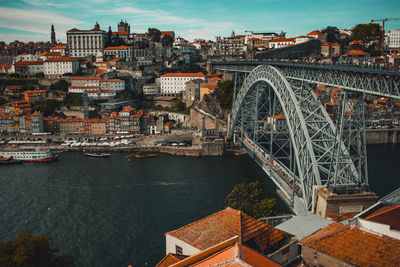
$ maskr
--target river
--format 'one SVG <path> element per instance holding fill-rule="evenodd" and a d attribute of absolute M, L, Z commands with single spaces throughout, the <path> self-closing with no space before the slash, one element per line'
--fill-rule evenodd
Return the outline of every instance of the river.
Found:
<path fill-rule="evenodd" d="M 124 158 L 127 153 L 113 153 L 110 158 L 87 158 L 82 153 L 62 153 L 58 162 L 37 164 L 29 163 L 11 166 L 0 166 L 0 241 L 14 240 L 18 233 L 30 228 L 32 232 L 53 236 L 52 246 L 60 249 L 60 254 L 72 254 L 78 266 L 154 266 L 165 254 L 165 233 L 204 217 L 223 208 L 224 200 L 235 184 L 258 180 L 266 187 L 271 196 L 275 196 L 275 186 L 249 156 L 235 157 L 207 157 L 199 158 L 177 157 L 161 154 L 154 158 L 142 159 L 135 159 L 129 162 Z M 370 184 L 372 189 L 381 197 L 400 186 L 397 172 L 400 155 L 400 145 L 375 145 L 368 148 Z M 282 212 L 288 211 L 280 200 L 279 204 Z"/>

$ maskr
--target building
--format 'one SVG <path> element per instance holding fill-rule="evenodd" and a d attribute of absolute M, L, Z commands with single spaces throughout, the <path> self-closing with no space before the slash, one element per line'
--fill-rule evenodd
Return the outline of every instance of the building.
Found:
<path fill-rule="evenodd" d="M 400 29 L 392 29 L 394 30 L 390 30 L 387 34 L 387 44 L 389 48 L 399 48 L 400 46 Z"/>
<path fill-rule="evenodd" d="M 41 101 L 45 99 L 46 95 L 46 92 L 43 90 L 36 90 L 30 91 L 32 90 L 28 90 L 24 92 L 24 100 L 29 104 L 33 104 L 37 101 Z"/>
<path fill-rule="evenodd" d="M 309 36 L 299 36 L 295 38 L 295 43 L 297 44 L 306 42 L 310 40 L 311 39 L 313 38 Z"/>
<path fill-rule="evenodd" d="M 35 55 L 27 53 L 28 52 L 24 52 L 20 54 L 15 57 L 15 62 L 26 61 L 37 61 L 37 57 Z"/>
<path fill-rule="evenodd" d="M 78 71 L 79 67 L 79 61 L 76 59 L 69 57 L 61 57 L 57 58 L 51 58 L 47 59 L 44 63 L 44 75 L 59 77 L 67 73 L 75 74 Z"/>
<path fill-rule="evenodd" d="M 202 84 L 200 87 L 200 102 L 206 94 L 207 95 L 208 95 L 214 92 L 214 91 L 217 87 L 217 82 L 207 82 L 209 83 Z"/>
<path fill-rule="evenodd" d="M 156 84 L 150 84 L 148 85 L 144 85 L 143 88 L 143 94 L 146 96 L 156 96 L 160 94 L 160 86 Z"/>
<path fill-rule="evenodd" d="M 185 90 L 183 94 L 183 100 L 185 100 L 187 106 L 190 106 L 193 101 L 200 100 L 200 88 L 205 82 L 205 80 L 201 79 L 196 79 L 186 82 L 185 87 L 186 85 Z"/>
<path fill-rule="evenodd" d="M 173 31 L 161 31 L 161 39 L 165 36 L 169 35 L 170 36 L 174 39 L 175 37 L 175 32 Z"/>
<path fill-rule="evenodd" d="M 0 55 L 0 65 L 7 64 L 11 64 L 13 60 L 13 57 L 10 55 Z"/>
<path fill-rule="evenodd" d="M 332 57 L 336 57 L 340 56 L 340 45 L 337 43 L 325 42 L 321 47 L 321 54 L 325 57 L 331 58 Z"/>
<path fill-rule="evenodd" d="M 321 32 L 322 31 L 315 30 L 311 32 L 306 35 L 309 36 L 311 38 L 320 40 L 322 43 L 326 42 L 326 35 Z"/>
<path fill-rule="evenodd" d="M 58 52 L 62 55 L 60 56 L 66 56 L 66 47 L 64 46 L 52 46 L 54 47 L 50 48 L 50 52 Z"/>
<path fill-rule="evenodd" d="M 20 61 L 16 63 L 11 67 L 10 71 L 18 74 L 22 77 L 31 77 L 38 73 L 43 73 L 44 71 L 44 62 L 42 61 Z"/>
<path fill-rule="evenodd" d="M 37 56 L 42 60 L 45 61 L 50 58 L 58 58 L 62 57 L 62 53 L 60 52 L 45 52 L 41 54 L 39 55 L 41 56 Z"/>
<path fill-rule="evenodd" d="M 100 77 L 73 77 L 71 80 L 71 86 L 78 86 L 82 87 L 89 86 L 95 86 L 100 87 Z"/>
<path fill-rule="evenodd" d="M 133 61 L 133 51 L 131 46 L 127 46 L 124 45 L 120 46 L 108 47 L 104 49 L 104 56 L 106 60 L 108 60 L 118 58 L 123 59 L 126 61 Z"/>
<path fill-rule="evenodd" d="M 199 72 L 200 73 L 167 73 L 161 76 L 161 94 L 164 95 L 174 95 L 179 93 L 185 90 L 186 88 L 186 83 L 191 80 L 198 79 L 205 80 L 205 76 L 206 77 L 203 73 Z"/>
<path fill-rule="evenodd" d="M 104 90 L 110 90 L 121 91 L 125 90 L 125 81 L 120 79 L 103 79 L 101 80 L 100 81 L 101 89 Z"/>
<path fill-rule="evenodd" d="M 281 38 L 276 38 L 271 40 L 269 43 L 269 48 L 272 49 L 280 48 L 290 46 L 290 45 L 294 45 L 296 42 L 296 38 L 291 38 L 279 37 Z"/>
<path fill-rule="evenodd" d="M 155 267 L 166 267 L 175 264 L 174 266 L 226 266 L 241 266 L 264 267 L 266 266 L 271 267 L 279 267 L 281 265 L 268 258 L 247 246 L 241 244 L 238 237 L 236 236 L 203 251 L 191 256 L 168 253 Z"/>
<path fill-rule="evenodd" d="M 72 30 L 67 31 L 67 46 L 70 57 L 79 58 L 86 57 L 90 55 L 95 56 L 99 52 L 103 52 L 105 44 L 105 31 L 101 30 L 99 25 L 96 21 L 94 28 L 90 30 L 80 30 L 76 28 L 70 29 Z"/>
<path fill-rule="evenodd" d="M 244 56 L 247 51 L 247 46 L 245 42 L 246 36 L 244 35 L 235 35 L 234 31 L 232 31 L 231 37 L 225 37 L 221 39 L 221 37 L 217 37 L 216 39 L 217 47 L 217 54 L 222 57 L 231 58 L 237 58 L 244 57 Z"/>
<path fill-rule="evenodd" d="M 52 23 L 51 28 L 51 42 L 52 44 L 56 44 L 56 36 L 54 28 L 54 26 Z"/>
<path fill-rule="evenodd" d="M 176 230 L 172 231 L 166 233 L 166 255 L 173 254 L 191 256 L 202 252 L 232 238 L 237 237 L 241 244 L 245 246 L 250 247 L 258 253 L 260 253 L 280 264 L 285 265 L 289 264 L 298 258 L 299 254 L 297 240 L 290 234 L 275 228 L 251 217 L 240 211 L 231 208 L 227 208 Z"/>
<path fill-rule="evenodd" d="M 399 240 L 380 234 L 375 234 L 364 230 L 356 226 L 346 225 L 335 222 L 300 241 L 301 245 L 302 257 L 307 265 L 316 266 L 400 266 L 400 244 Z"/>

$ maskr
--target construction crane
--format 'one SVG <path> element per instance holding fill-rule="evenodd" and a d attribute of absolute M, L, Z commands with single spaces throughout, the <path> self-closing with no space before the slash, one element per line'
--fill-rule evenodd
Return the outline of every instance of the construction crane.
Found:
<path fill-rule="evenodd" d="M 382 50 L 384 46 L 384 42 L 385 28 L 385 22 L 387 21 L 391 21 L 400 20 L 400 18 L 382 18 L 384 19 L 371 20 L 371 23 L 378 22 L 382 22 L 382 37 L 381 44 Z"/>

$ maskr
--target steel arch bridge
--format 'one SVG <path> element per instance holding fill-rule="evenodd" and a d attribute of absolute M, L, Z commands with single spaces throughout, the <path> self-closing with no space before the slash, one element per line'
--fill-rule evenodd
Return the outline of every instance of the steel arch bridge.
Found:
<path fill-rule="evenodd" d="M 236 84 L 241 82 L 241 88 L 234 101 L 230 121 L 229 137 L 241 143 L 247 151 L 264 170 L 283 193 L 289 205 L 295 213 L 302 213 L 313 209 L 313 192 L 314 186 L 327 186 L 368 185 L 364 116 L 364 94 L 358 92 L 354 93 L 344 93 L 341 100 L 341 105 L 336 124 L 333 122 L 324 107 L 318 99 L 312 87 L 308 82 L 319 82 L 314 80 L 307 81 L 291 78 L 287 79 L 281 70 L 271 65 L 264 64 L 256 67 L 242 69 L 234 68 L 235 76 L 235 92 Z M 352 103 L 350 106 L 347 98 L 348 94 L 352 94 Z M 243 81 L 239 82 L 238 72 L 244 74 Z M 277 122 L 284 121 L 284 124 Z"/>

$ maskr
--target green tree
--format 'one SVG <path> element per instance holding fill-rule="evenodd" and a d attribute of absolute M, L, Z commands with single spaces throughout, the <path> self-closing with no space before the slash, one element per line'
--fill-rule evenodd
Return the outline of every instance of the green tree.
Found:
<path fill-rule="evenodd" d="M 37 102 L 33 107 L 34 110 L 36 111 L 40 111 L 45 116 L 49 116 L 53 115 L 56 110 L 60 105 L 61 104 L 57 101 L 52 99 L 48 99 L 42 102 Z"/>
<path fill-rule="evenodd" d="M 171 47 L 173 43 L 173 39 L 174 40 L 172 36 L 170 35 L 167 35 L 163 36 L 163 37 L 161 41 L 163 46 L 166 47 Z"/>
<path fill-rule="evenodd" d="M 54 254 L 58 252 L 58 249 L 50 248 L 49 242 L 52 238 L 48 236 L 36 235 L 32 235 L 29 230 L 18 234 L 18 238 L 16 240 L 7 242 L 0 242 L 0 266 L 11 267 L 29 267 L 44 266 L 48 267 L 75 266 L 73 257 L 70 255 L 55 256 Z"/>
<path fill-rule="evenodd" d="M 276 207 L 277 204 L 275 198 L 268 198 L 266 192 L 260 185 L 258 181 L 247 184 L 243 183 L 235 186 L 230 194 L 226 197 L 225 202 L 225 207 L 229 207 L 240 210 L 245 213 L 255 218 L 259 218 L 268 216 L 272 216 L 277 214 Z"/>
<path fill-rule="evenodd" d="M 34 76 L 36 77 L 34 78 L 44 78 L 44 73 L 42 72 L 38 73 L 37 72 Z"/>
<path fill-rule="evenodd" d="M 359 24 L 355 26 L 352 32 L 352 34 L 350 38 L 351 41 L 356 40 L 360 40 L 364 42 L 364 43 L 368 43 L 372 41 L 376 41 L 381 39 L 381 35 L 382 33 L 379 24 L 371 23 L 367 24 Z"/>
<path fill-rule="evenodd" d="M 218 82 L 217 89 L 216 87 L 215 93 L 220 103 L 222 108 L 227 109 L 231 109 L 232 105 L 233 91 L 234 84 L 233 81 L 227 80 L 223 81 Z"/>
<path fill-rule="evenodd" d="M 322 31 L 322 33 L 326 33 L 326 41 L 329 42 L 338 42 L 340 39 L 340 33 L 337 27 L 332 26 L 328 26 L 327 28 Z"/>
<path fill-rule="evenodd" d="M 148 31 L 148 35 L 153 42 L 160 42 L 161 37 L 161 33 L 158 29 L 154 28 L 149 28 Z"/>

